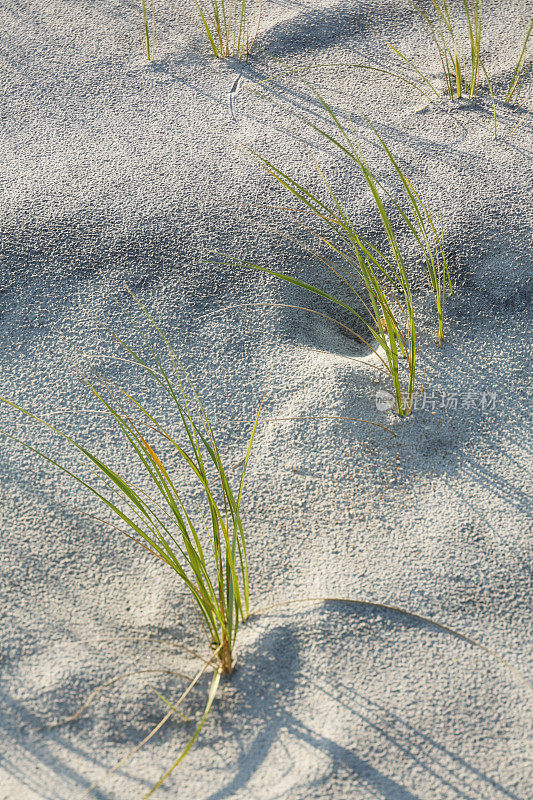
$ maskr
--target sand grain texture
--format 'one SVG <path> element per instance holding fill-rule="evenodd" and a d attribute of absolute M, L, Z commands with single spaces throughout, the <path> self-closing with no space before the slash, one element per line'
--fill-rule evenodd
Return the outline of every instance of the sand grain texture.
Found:
<path fill-rule="evenodd" d="M 157 53 L 153 65 L 141 60 L 139 5 L 131 1 L 13 0 L 2 11 L 0 322 L 0 394 L 54 417 L 91 444 L 123 458 L 114 430 L 91 414 L 75 370 L 83 352 L 108 376 L 130 376 L 106 357 L 114 353 L 101 323 L 129 332 L 121 307 L 127 284 L 154 312 L 194 372 L 197 386 L 213 416 L 228 463 L 237 465 L 245 451 L 248 427 L 226 422 L 251 418 L 272 374 L 270 388 L 250 467 L 246 498 L 253 608 L 300 596 L 345 597 L 388 604 L 436 619 L 482 642 L 527 675 L 531 663 L 530 451 L 531 341 L 531 118 L 510 138 L 519 116 L 498 102 L 499 138 L 493 140 L 490 98 L 483 90 L 477 107 L 424 106 L 423 97 L 385 77 L 337 67 L 313 73 L 313 83 L 350 118 L 377 170 L 384 168 L 364 118 L 376 123 L 413 181 L 441 212 L 456 290 L 448 309 L 447 340 L 441 352 L 434 342 L 433 307 L 421 274 L 416 289 L 425 384 L 430 388 L 467 393 L 497 392 L 495 408 L 484 412 L 461 402 L 456 410 L 421 409 L 405 422 L 375 408 L 375 392 L 386 387 L 361 346 L 328 321 L 279 306 L 310 301 L 295 290 L 247 270 L 207 261 L 215 250 L 260 259 L 262 264 L 318 280 L 320 269 L 283 231 L 301 235 L 276 207 L 287 198 L 237 145 L 244 144 L 288 166 L 304 181 L 317 180 L 311 153 L 328 169 L 368 235 L 378 231 L 378 220 L 360 183 L 302 123 L 250 94 L 248 87 L 279 69 L 279 57 L 291 67 L 351 63 L 367 56 L 387 62 L 383 41 L 390 40 L 423 60 L 431 56 L 405 0 L 266 2 L 256 55 L 245 65 L 213 61 L 185 2 L 157 9 Z M 368 605 L 332 602 L 280 608 L 254 616 L 241 632 L 234 677 L 224 683 L 196 749 L 158 793 L 160 797 L 202 800 L 526 800 L 531 797 L 530 694 L 517 676 L 490 655 L 415 618 Z M 171 646 L 174 640 L 196 645 L 194 611 L 172 572 L 75 508 L 92 508 L 82 493 L 25 451 L 1 441 L 1 683 L 0 800 L 71 800 L 136 744 L 167 710 L 148 687 L 146 672 L 112 685 L 76 723 L 48 730 L 45 723 L 70 715 L 93 688 L 121 672 L 161 668 L 193 674 L 197 665 Z M 102 800 L 140 798 L 174 760 L 192 725 L 172 720 L 149 745 L 91 795 Z M 485 2 L 486 64 L 501 98 L 532 6 L 519 0 Z M 284 81 L 284 99 L 295 111 L 313 111 L 310 93 L 301 82 Z M 43 432 L 2 413 L 2 424 L 45 445 Z M 163 674 L 148 683 L 175 698 L 184 681 Z M 184 709 L 193 717 L 201 712 L 207 680 Z M 331 419 L 342 415 L 389 425 L 397 436 L 372 426 Z M 268 422 L 273 417 L 331 417 L 324 420 Z"/>

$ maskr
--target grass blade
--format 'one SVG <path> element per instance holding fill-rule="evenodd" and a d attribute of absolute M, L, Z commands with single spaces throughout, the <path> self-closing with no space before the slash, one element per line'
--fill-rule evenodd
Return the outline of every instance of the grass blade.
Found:
<path fill-rule="evenodd" d="M 203 715 L 193 735 L 183 750 L 178 758 L 174 763 L 161 777 L 148 793 L 143 796 L 142 800 L 148 800 L 153 794 L 164 782 L 182 761 L 193 746 L 201 731 L 204 725 L 214 700 L 220 683 L 221 673 L 217 670 L 213 675 L 209 693 Z"/>

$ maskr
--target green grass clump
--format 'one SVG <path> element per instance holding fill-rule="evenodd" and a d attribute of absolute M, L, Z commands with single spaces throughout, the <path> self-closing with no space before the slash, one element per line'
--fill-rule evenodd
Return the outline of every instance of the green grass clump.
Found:
<path fill-rule="evenodd" d="M 194 0 L 201 19 L 203 29 L 215 57 L 224 59 L 226 58 L 247 59 L 250 54 L 258 31 L 261 8 L 259 4 L 257 27 L 253 33 L 251 29 L 251 19 L 250 0 Z"/>
<path fill-rule="evenodd" d="M 470 99 L 475 99 L 478 87 L 480 72 L 483 68 L 481 60 L 482 14 L 482 0 L 461 0 L 460 6 L 464 12 L 464 20 L 468 37 L 468 56 L 466 56 L 461 33 L 449 0 L 430 0 L 423 2 L 410 1 L 423 21 L 439 56 L 443 71 L 442 77 L 445 90 L 452 101 L 466 96 Z M 434 85 L 403 55 L 390 44 L 391 49 L 414 69 L 434 91 L 438 95 Z"/>
<path fill-rule="evenodd" d="M 236 490 L 232 489 L 208 416 L 187 374 L 170 343 L 152 318 L 142 309 L 156 336 L 156 347 L 141 333 L 146 356 L 111 332 L 122 353 L 121 360 L 137 367 L 143 377 L 151 381 L 155 391 L 163 395 L 173 418 L 172 428 L 160 422 L 145 404 L 136 399 L 131 391 L 93 371 L 93 378 L 83 380 L 99 411 L 112 421 L 120 434 L 131 464 L 138 466 L 142 488 L 128 476 L 123 463 L 114 464 L 105 453 L 98 453 L 33 412 L 6 398 L 0 397 L 0 404 L 45 428 L 66 443 L 75 459 L 66 465 L 6 431 L 1 433 L 41 457 L 86 489 L 103 507 L 109 518 L 90 517 L 112 527 L 168 566 L 186 587 L 199 612 L 199 621 L 212 653 L 197 677 L 213 664 L 213 677 L 204 713 L 194 734 L 174 764 L 146 796 L 150 796 L 187 754 L 200 732 L 212 704 L 222 674 L 233 672 L 233 651 L 239 626 L 249 616 L 249 581 L 245 533 L 241 516 L 241 505 L 245 476 L 259 418 L 259 411 L 255 420 Z M 201 492 L 201 499 L 192 504 L 182 498 L 176 465 L 185 469 Z M 195 521 L 199 510 L 204 512 L 201 526 Z"/>
<path fill-rule="evenodd" d="M 392 381 L 398 415 L 403 416 L 410 414 L 415 388 L 417 341 L 414 306 L 406 262 L 386 205 L 388 200 L 413 236 L 427 267 L 437 307 L 439 345 L 443 339 L 444 302 L 448 286 L 452 291 L 442 238 L 435 225 L 429 210 L 402 171 L 385 141 L 374 131 L 402 187 L 404 204 L 399 203 L 374 175 L 354 135 L 350 134 L 326 101 L 315 92 L 320 105 L 333 125 L 333 133 L 302 117 L 305 122 L 357 166 L 371 194 L 388 242 L 387 253 L 360 234 L 348 211 L 324 174 L 317 165 L 325 193 L 324 200 L 264 157 L 254 153 L 266 170 L 316 218 L 326 227 L 326 234 L 318 234 L 321 242 L 333 253 L 334 263 L 317 252 L 315 253 L 325 267 L 330 270 L 353 295 L 356 306 L 298 278 L 248 262 L 239 262 L 268 273 L 319 296 L 348 311 L 364 326 L 369 335 L 365 337 L 349 328 L 351 332 L 374 352 Z"/>
<path fill-rule="evenodd" d="M 162 423 L 128 390 L 94 372 L 94 379 L 83 379 L 97 407 L 113 422 L 121 436 L 127 453 L 142 475 L 143 489 L 134 484 L 122 464 L 114 465 L 105 454 L 99 454 L 31 411 L 6 398 L 0 398 L 1 403 L 44 427 L 67 442 L 73 454 L 81 459 L 83 467 L 62 464 L 25 442 L 20 442 L 88 490 L 114 518 L 112 526 L 166 564 L 186 586 L 199 611 L 209 645 L 217 656 L 221 672 L 232 673 L 233 649 L 239 625 L 249 614 L 249 584 L 245 535 L 240 511 L 245 474 L 258 421 L 256 417 L 236 492 L 232 489 L 206 412 L 172 346 L 154 321 L 148 317 L 166 358 L 143 335 L 146 357 L 112 333 L 126 360 L 137 367 L 153 384 L 155 391 L 162 393 L 173 415 L 172 429 Z M 171 465 L 177 463 L 185 468 L 200 489 L 205 517 L 200 530 L 190 503 L 183 500 L 179 488 L 179 479 Z"/>

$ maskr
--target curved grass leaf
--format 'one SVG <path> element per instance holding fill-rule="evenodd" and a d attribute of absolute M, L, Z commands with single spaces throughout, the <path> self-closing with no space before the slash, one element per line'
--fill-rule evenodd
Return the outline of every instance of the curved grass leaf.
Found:
<path fill-rule="evenodd" d="M 512 76 L 508 90 L 505 97 L 505 102 L 510 103 L 517 99 L 519 92 L 519 86 L 521 79 L 529 41 L 531 35 L 533 31 L 533 18 L 526 32 L 524 43 L 519 55 L 515 69 Z"/>

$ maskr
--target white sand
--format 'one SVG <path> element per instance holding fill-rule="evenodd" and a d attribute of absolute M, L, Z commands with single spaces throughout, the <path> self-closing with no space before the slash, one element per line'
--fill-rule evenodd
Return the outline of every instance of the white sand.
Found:
<path fill-rule="evenodd" d="M 520 117 L 498 101 L 499 139 L 493 141 L 490 99 L 482 90 L 478 107 L 428 107 L 409 87 L 371 73 L 335 68 L 313 73 L 313 82 L 351 117 L 376 170 L 382 165 L 362 115 L 374 121 L 432 207 L 440 208 L 457 292 L 449 305 L 446 345 L 441 351 L 435 346 L 432 302 L 420 278 L 421 350 L 426 385 L 451 392 L 496 392 L 495 409 L 419 410 L 406 422 L 375 409 L 379 381 L 363 348 L 326 320 L 275 306 L 281 302 L 310 302 L 307 296 L 249 271 L 204 262 L 217 249 L 320 280 L 320 268 L 274 229 L 301 235 L 275 206 L 284 195 L 235 145 L 238 140 L 291 167 L 305 182 L 317 181 L 311 152 L 318 155 L 369 235 L 380 227 L 361 183 L 302 125 L 248 94 L 246 85 L 275 72 L 274 55 L 293 65 L 353 63 L 368 54 L 389 64 L 385 39 L 437 69 L 406 0 L 266 2 L 257 55 L 245 66 L 214 62 L 183 2 L 157 11 L 158 57 L 148 66 L 140 57 L 139 2 L 13 0 L 2 10 L 2 184 L 0 393 L 51 414 L 68 408 L 78 413 L 54 417 L 92 443 L 122 457 L 116 437 L 91 414 L 75 373 L 76 348 L 93 355 L 111 352 L 101 322 L 126 329 L 124 284 L 131 286 L 170 331 L 212 413 L 221 420 L 250 419 L 272 371 L 270 390 L 249 473 L 246 507 L 254 609 L 301 596 L 344 597 L 389 604 L 433 618 L 476 639 L 525 674 L 531 658 L 528 413 L 530 368 L 531 121 L 509 136 Z M 167 798 L 282 800 L 528 800 L 532 776 L 527 747 L 532 697 L 517 675 L 489 654 L 414 618 L 375 607 L 340 603 L 285 608 L 255 616 L 241 632 L 236 672 L 223 686 L 195 750 L 158 793 Z M 60 800 L 77 797 L 142 738 L 166 711 L 147 683 L 175 699 L 185 684 L 178 678 L 142 674 L 113 685 L 75 723 L 51 730 L 42 726 L 73 713 L 92 688 L 124 671 L 164 668 L 193 673 L 197 666 L 167 642 L 197 643 L 194 612 L 173 572 L 75 509 L 90 506 L 83 494 L 34 457 L 1 441 L 2 676 L 0 794 L 1 800 Z M 172 762 L 194 726 L 173 720 L 133 759 L 91 795 L 102 800 L 140 798 Z M 499 98 L 505 88 L 532 4 L 518 0 L 484 2 L 486 63 Z M 217 428 L 230 465 L 242 459 L 248 428 L 220 422 Z M 350 416 L 390 425 L 398 437 L 364 423 L 320 420 L 267 423 L 269 417 Z M 292 79 L 284 98 L 296 108 L 310 108 L 309 91 Z M 3 422 L 41 444 L 50 441 L 41 431 L 4 416 Z M 206 679 L 185 709 L 194 718 L 205 700 Z M 238 90 L 230 110 L 230 90 L 241 73 Z M 113 375 L 113 361 L 95 362 Z"/>

